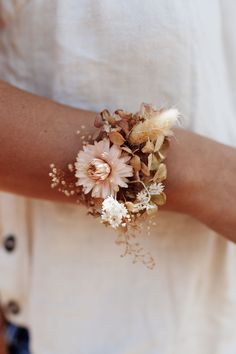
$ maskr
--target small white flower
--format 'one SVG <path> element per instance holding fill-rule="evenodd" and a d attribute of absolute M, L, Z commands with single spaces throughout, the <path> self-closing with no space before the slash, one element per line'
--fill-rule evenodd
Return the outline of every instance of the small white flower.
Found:
<path fill-rule="evenodd" d="M 154 195 L 158 195 L 162 193 L 164 189 L 164 185 L 161 183 L 151 183 L 147 188 L 146 186 L 147 190 L 145 189 L 141 190 L 137 195 L 136 198 L 138 202 L 139 203 L 134 203 L 135 209 L 134 207 L 134 212 L 137 212 L 143 210 L 149 210 L 154 209 L 157 207 L 150 203 L 151 196 Z"/>
<path fill-rule="evenodd" d="M 164 185 L 161 183 L 152 183 L 148 188 L 148 190 L 151 196 L 152 195 L 157 195 L 161 194 L 164 190 Z"/>
<path fill-rule="evenodd" d="M 105 211 L 111 209 L 116 203 L 120 204 L 117 202 L 118 201 L 114 199 L 113 196 L 109 196 L 105 198 L 102 204 L 102 210 L 104 210 Z"/>
<path fill-rule="evenodd" d="M 149 202 L 150 198 L 146 190 L 144 189 L 140 191 L 137 195 L 137 200 L 142 204 L 147 204 Z"/>
<path fill-rule="evenodd" d="M 142 204 L 144 203 L 136 203 L 135 206 L 134 212 L 136 212 L 136 213 L 142 210 L 145 210 L 148 204 L 149 203 Z"/>
<path fill-rule="evenodd" d="M 128 217 L 128 212 L 126 208 L 123 203 L 120 203 L 115 199 L 111 196 L 109 196 L 103 201 L 102 206 L 102 212 L 101 217 L 104 222 L 108 222 L 113 228 L 115 228 L 119 227 L 122 223 L 124 218 Z"/>
<path fill-rule="evenodd" d="M 148 206 L 150 201 L 150 196 L 147 191 L 147 190 L 144 189 L 142 190 L 138 193 L 136 199 L 137 197 L 138 203 L 135 204 L 137 211 L 137 212 L 143 210 L 147 209 Z"/>

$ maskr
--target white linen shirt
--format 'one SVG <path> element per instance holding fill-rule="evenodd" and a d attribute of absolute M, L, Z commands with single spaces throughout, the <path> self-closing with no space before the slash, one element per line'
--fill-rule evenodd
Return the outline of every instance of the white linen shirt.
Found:
<path fill-rule="evenodd" d="M 236 354 L 235 324 L 236 320 L 236 246 L 189 216 L 174 213 L 160 212 L 150 236 L 143 235 L 142 242 L 157 260 L 157 267 L 151 271 L 140 264 L 132 264 L 131 258 L 120 259 L 121 249 L 114 243 L 116 235 L 87 214 L 83 207 L 39 201 L 2 193 L 0 199 L 1 230 L 0 235 L 0 299 L 9 320 L 29 327 L 31 335 L 31 349 L 34 354 Z M 0 0 L 0 78 L 26 90 L 75 107 L 97 111 L 107 108 L 112 110 L 121 108 L 137 112 L 141 102 L 153 103 L 159 106 L 177 106 L 185 118 L 185 127 L 221 142 L 236 146 L 236 38 L 235 25 L 236 3 L 232 0 L 187 1 L 183 0 L 118 0 L 51 0 Z"/>

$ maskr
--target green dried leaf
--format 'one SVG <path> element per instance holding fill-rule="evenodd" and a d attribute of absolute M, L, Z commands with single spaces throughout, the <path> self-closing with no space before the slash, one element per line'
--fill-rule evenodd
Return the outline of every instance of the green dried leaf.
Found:
<path fill-rule="evenodd" d="M 165 204 L 166 202 L 166 194 L 163 192 L 158 195 L 152 195 L 151 199 L 156 205 L 160 206 Z"/>
<path fill-rule="evenodd" d="M 163 163 L 161 163 L 158 168 L 158 169 L 153 178 L 153 181 L 156 182 L 161 182 L 167 178 L 167 169 L 165 164 Z"/>
<path fill-rule="evenodd" d="M 160 164 L 160 160 L 158 160 L 155 154 L 152 154 L 152 162 L 150 170 L 152 171 L 156 171 L 158 168 Z"/>
<path fill-rule="evenodd" d="M 149 141 L 151 140 L 149 138 L 148 140 L 142 149 L 142 152 L 145 153 L 152 153 L 154 150 L 154 146 L 153 142 Z"/>
<path fill-rule="evenodd" d="M 152 215 L 156 214 L 158 210 L 158 208 L 156 203 L 150 203 L 152 207 L 151 208 L 147 208 L 146 211 L 147 215 L 151 216 Z"/>
<path fill-rule="evenodd" d="M 137 213 L 138 211 L 137 206 L 133 203 L 129 201 L 125 203 L 125 205 L 128 211 L 130 211 L 132 213 Z"/>

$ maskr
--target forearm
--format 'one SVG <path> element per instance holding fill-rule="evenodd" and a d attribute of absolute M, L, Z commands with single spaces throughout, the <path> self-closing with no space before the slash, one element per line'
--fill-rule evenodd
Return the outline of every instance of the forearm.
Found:
<path fill-rule="evenodd" d="M 67 198 L 50 187 L 49 172 L 49 165 L 53 162 L 60 168 L 66 168 L 69 162 L 73 161 L 77 153 L 82 147 L 81 141 L 76 134 L 77 130 L 84 126 L 86 131 L 91 131 L 95 113 L 76 109 L 24 92 L 4 83 L 0 82 L 0 128 L 1 134 L 0 167 L 0 189 L 32 197 L 71 202 L 72 198 Z M 227 238 L 236 242 L 236 188 L 235 184 L 236 168 L 236 149 L 218 143 L 214 141 L 180 129 L 176 129 L 175 134 L 176 138 L 172 139 L 167 161 L 168 168 L 167 191 L 168 200 L 165 209 L 172 210 L 189 214 L 198 219 Z"/>
<path fill-rule="evenodd" d="M 77 130 L 81 129 L 81 125 L 85 126 L 85 131 L 91 129 L 94 116 L 92 112 L 75 109 L 17 89 L 0 81 L 0 143 L 1 147 L 0 154 L 0 189 L 2 190 L 33 197 L 54 200 L 70 201 L 67 198 L 56 191 L 51 189 L 49 177 L 49 165 L 53 162 L 62 168 L 67 166 L 68 163 L 73 160 L 77 153 L 81 148 L 81 141 L 76 133 Z"/>
<path fill-rule="evenodd" d="M 216 142 L 196 134 L 177 129 L 176 132 L 176 140 L 173 138 L 167 160 L 168 167 L 167 192 L 168 197 L 167 204 L 167 209 L 182 212 L 191 215 L 232 241 L 236 242 L 236 186 L 235 182 L 236 170 L 236 149 Z"/>

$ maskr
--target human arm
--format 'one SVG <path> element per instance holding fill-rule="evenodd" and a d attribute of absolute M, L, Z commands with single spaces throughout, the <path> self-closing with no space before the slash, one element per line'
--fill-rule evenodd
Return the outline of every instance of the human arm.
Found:
<path fill-rule="evenodd" d="M 75 133 L 81 125 L 85 126 L 87 131 L 91 131 L 94 118 L 94 112 L 79 110 L 24 92 L 0 81 L 0 141 L 1 145 L 0 156 L 0 189 L 32 197 L 68 202 L 72 200 L 50 188 L 49 177 L 49 165 L 53 162 L 61 168 L 65 168 L 69 162 L 73 160 L 77 153 L 82 148 L 80 141 Z M 236 165 L 236 149 L 227 146 L 193 133 L 180 129 L 175 129 L 175 137 L 171 142 L 167 160 L 168 169 L 167 190 L 167 203 L 164 209 L 190 214 L 227 238 L 236 242 L 236 189 L 235 185 Z"/>
<path fill-rule="evenodd" d="M 69 162 L 73 160 L 77 153 L 82 147 L 76 131 L 83 125 L 87 131 L 91 130 L 94 118 L 94 112 L 85 111 L 66 106 L 38 96 L 20 90 L 6 83 L 0 81 L 0 167 L 0 190 L 37 198 L 49 199 L 56 201 L 64 201 L 69 202 L 69 199 L 55 190 L 51 189 L 49 177 L 49 165 L 53 162 L 58 166 L 65 168 Z"/>
<path fill-rule="evenodd" d="M 182 129 L 175 129 L 175 138 L 172 139 L 168 153 L 167 164 L 168 169 L 167 186 L 167 202 L 163 209 L 175 211 L 191 215 L 217 232 L 231 241 L 236 242 L 236 149 Z"/>
<path fill-rule="evenodd" d="M 0 306 L 0 354 L 6 354 L 6 340 L 5 335 L 6 337 L 5 328 L 5 319 L 3 315 L 3 312 Z"/>

